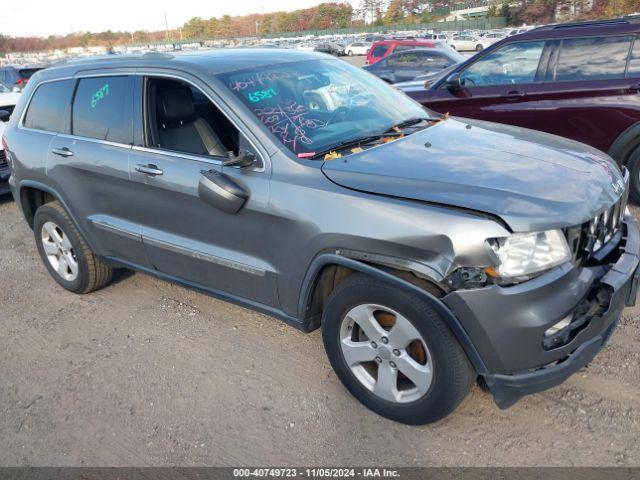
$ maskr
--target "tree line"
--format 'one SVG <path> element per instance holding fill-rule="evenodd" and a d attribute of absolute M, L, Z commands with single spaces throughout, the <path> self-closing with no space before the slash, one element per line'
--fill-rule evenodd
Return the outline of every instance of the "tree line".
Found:
<path fill-rule="evenodd" d="M 205 18 L 194 17 L 178 28 L 167 31 L 107 31 L 95 33 L 89 32 L 74 33 L 62 36 L 36 37 L 12 37 L 0 34 L 0 53 L 39 51 L 77 47 L 122 45 L 161 41 L 166 39 L 177 40 L 256 35 L 324 29 L 335 29 L 368 25 L 381 26 L 395 24 L 406 24 L 432 22 L 443 18 L 454 3 L 472 3 L 473 0 L 361 0 L 356 9 L 348 2 L 326 2 L 310 8 L 262 14 Z M 628 14 L 640 9 L 639 0 L 522 0 L 515 7 L 513 0 L 506 0 L 501 4 L 497 3 L 490 8 L 488 15 L 506 17 L 509 25 L 550 23 L 558 20 L 602 18 L 610 18 Z"/>

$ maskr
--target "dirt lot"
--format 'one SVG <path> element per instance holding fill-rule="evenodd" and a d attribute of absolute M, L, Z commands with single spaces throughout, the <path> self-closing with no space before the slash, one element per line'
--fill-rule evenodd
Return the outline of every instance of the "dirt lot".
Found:
<path fill-rule="evenodd" d="M 614 339 L 589 368 L 553 390 L 525 399 L 507 411 L 502 411 L 477 387 L 453 415 L 438 424 L 417 428 L 393 423 L 365 410 L 342 388 L 325 358 L 319 332 L 305 335 L 277 320 L 140 274 L 122 274 L 112 286 L 88 296 L 76 296 L 61 289 L 48 275 L 37 254 L 31 233 L 10 198 L 0 199 L 0 465 L 87 465 L 91 466 L 218 465 L 640 465 L 640 347 L 639 308 L 628 309 Z"/>

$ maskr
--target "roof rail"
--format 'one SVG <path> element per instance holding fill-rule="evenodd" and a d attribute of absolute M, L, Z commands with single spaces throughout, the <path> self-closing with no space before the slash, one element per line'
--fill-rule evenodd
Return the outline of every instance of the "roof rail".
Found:
<path fill-rule="evenodd" d="M 606 26 L 640 22 L 640 14 L 634 14 L 623 17 L 611 19 L 594 20 L 546 25 L 533 30 L 540 31 L 568 28 L 579 28 L 583 27 Z"/>

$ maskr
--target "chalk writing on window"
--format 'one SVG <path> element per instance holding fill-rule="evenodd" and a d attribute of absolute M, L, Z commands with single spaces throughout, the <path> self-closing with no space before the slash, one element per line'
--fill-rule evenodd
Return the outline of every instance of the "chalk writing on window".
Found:
<path fill-rule="evenodd" d="M 91 103 L 91 108 L 95 108 L 100 101 L 106 96 L 109 94 L 109 84 L 105 84 L 105 85 L 95 92 L 92 96 Z"/>
<path fill-rule="evenodd" d="M 277 95 L 275 90 L 272 88 L 265 90 L 257 91 L 249 93 L 247 97 L 252 103 L 257 103 L 263 100 L 272 98 Z"/>
<path fill-rule="evenodd" d="M 271 132 L 278 136 L 285 145 L 290 147 L 295 152 L 300 145 L 311 145 L 314 141 L 308 136 L 308 132 L 325 126 L 327 124 L 316 118 L 309 118 L 311 112 L 304 106 L 292 101 L 288 101 L 272 107 L 260 108 L 255 108 L 254 111 L 258 117 Z"/>
<path fill-rule="evenodd" d="M 263 87 L 277 80 L 290 78 L 291 74 L 287 72 L 266 72 L 264 73 L 258 73 L 235 79 L 230 82 L 230 88 L 235 91 L 241 91 L 250 88 Z"/>

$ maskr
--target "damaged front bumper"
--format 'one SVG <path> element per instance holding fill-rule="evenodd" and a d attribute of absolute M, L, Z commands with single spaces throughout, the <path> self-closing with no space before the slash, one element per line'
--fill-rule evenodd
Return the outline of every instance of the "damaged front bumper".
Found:
<path fill-rule="evenodd" d="M 480 373 L 499 407 L 507 408 L 526 395 L 542 391 L 559 384 L 589 363 L 603 347 L 612 333 L 624 307 L 635 305 L 640 273 L 639 263 L 640 235 L 636 220 L 627 214 L 624 219 L 621 238 L 617 246 L 600 263 L 576 268 L 568 264 L 526 283 L 506 288 L 495 286 L 471 290 L 458 290 L 444 297 L 443 301 L 456 315 L 471 338 L 488 371 Z M 564 318 L 569 318 L 567 326 L 557 333 L 547 337 L 544 333 Z"/>

